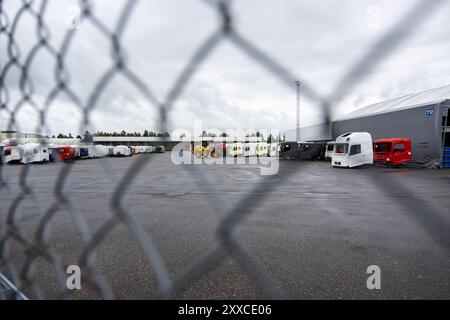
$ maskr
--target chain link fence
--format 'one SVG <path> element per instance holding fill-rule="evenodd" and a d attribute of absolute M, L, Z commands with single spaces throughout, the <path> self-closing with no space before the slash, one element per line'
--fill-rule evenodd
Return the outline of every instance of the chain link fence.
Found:
<path fill-rule="evenodd" d="M 83 24 L 91 24 L 109 43 L 112 55 L 103 57 L 110 61 L 110 67 L 97 80 L 85 102 L 71 86 L 70 75 L 66 67 L 67 57 L 76 34 L 76 28 L 67 30 L 60 47 L 53 47 L 48 26 L 48 0 L 38 1 L 22 0 L 18 11 L 10 12 L 5 9 L 6 1 L 0 0 L 0 36 L 6 43 L 6 51 L 0 52 L 6 62 L 0 65 L 0 108 L 3 116 L 7 117 L 9 130 L 20 130 L 20 119 L 16 116 L 24 105 L 31 106 L 41 116 L 37 132 L 50 130 L 47 119 L 49 109 L 59 96 L 65 95 L 82 114 L 81 130 L 91 125 L 91 115 L 97 106 L 99 98 L 113 78 L 119 74 L 144 96 L 159 114 L 160 132 L 164 132 L 172 114 L 174 105 L 207 58 L 213 55 L 218 46 L 226 41 L 267 71 L 284 86 L 293 90 L 297 80 L 302 83 L 302 95 L 320 101 L 319 112 L 324 122 L 330 123 L 332 108 L 349 93 L 380 63 L 398 49 L 406 39 L 412 36 L 417 28 L 431 17 L 444 4 L 444 0 L 421 0 L 412 5 L 410 10 L 354 64 L 337 84 L 331 95 L 323 97 L 306 81 L 291 73 L 290 69 L 259 48 L 236 28 L 232 11 L 233 1 L 200 1 L 218 14 L 219 26 L 198 48 L 192 56 L 186 58 L 186 63 L 164 100 L 160 101 L 143 79 L 143 75 L 134 73 L 128 66 L 127 48 L 122 45 L 123 32 L 133 23 L 131 16 L 139 1 L 135 0 L 121 1 L 122 8 L 114 26 L 110 28 L 101 21 L 90 0 L 79 1 Z M 79 206 L 71 200 L 71 196 L 65 186 L 72 169 L 70 164 L 63 164 L 56 176 L 56 184 L 52 186 L 54 201 L 48 209 L 44 210 L 36 203 L 35 210 L 39 211 L 39 222 L 31 235 L 21 227 L 20 221 L 21 206 L 25 200 L 35 202 L 39 196 L 29 183 L 28 178 L 34 168 L 27 166 L 21 168 L 19 191 L 13 189 L 0 169 L 0 191 L 8 197 L 7 210 L 0 213 L 0 271 L 7 273 L 19 291 L 25 289 L 38 298 L 45 298 L 41 282 L 33 276 L 33 267 L 38 260 L 42 259 L 53 265 L 56 272 L 59 298 L 70 298 L 72 294 L 66 287 L 66 268 L 68 263 L 57 252 L 52 241 L 51 224 L 58 212 L 65 210 L 69 213 L 81 235 L 80 239 L 83 248 L 78 263 L 90 288 L 107 300 L 118 297 L 95 262 L 98 248 L 117 226 L 125 227 L 139 244 L 145 255 L 146 261 L 153 271 L 159 294 L 153 298 L 169 299 L 186 290 L 206 274 L 231 257 L 243 268 L 255 284 L 270 298 L 282 298 L 287 296 L 276 286 L 275 281 L 239 242 L 233 234 L 238 225 L 261 204 L 265 196 L 275 190 L 287 173 L 282 166 L 276 176 L 262 177 L 251 186 L 250 192 L 234 205 L 230 206 L 225 197 L 217 189 L 211 179 L 197 165 L 186 168 L 196 182 L 209 192 L 212 215 L 217 215 L 221 218 L 216 233 L 216 248 L 194 263 L 177 279 L 172 278 L 155 242 L 131 213 L 133 205 L 126 200 L 128 188 L 147 163 L 154 160 L 150 157 L 138 157 L 124 175 L 116 174 L 106 160 L 101 162 L 103 167 L 113 177 L 118 176 L 108 208 L 102 208 L 110 213 L 110 217 L 92 230 Z M 49 89 L 44 103 L 35 100 L 34 89 L 35 79 L 29 71 L 37 55 L 44 50 L 54 61 L 54 86 Z M 16 40 L 17 26 L 22 19 L 33 20 L 35 40 L 30 51 L 21 51 L 22 44 Z M 410 192 L 407 187 L 398 182 L 386 183 L 386 176 L 373 175 L 374 184 L 388 197 L 394 192 Z M 401 204 L 413 213 L 427 212 L 430 217 L 439 214 L 413 196 L 403 198 Z M 10 98 L 11 86 L 4 80 L 13 69 L 19 70 L 20 76 L 15 89 L 19 87 L 21 99 L 13 104 Z M 448 226 L 439 223 L 427 225 L 445 246 L 449 243 Z M 18 265 L 12 261 L 10 249 L 13 245 L 21 250 L 25 258 L 23 264 Z M 303 166 L 300 162 L 297 170 L 302 170 Z"/>

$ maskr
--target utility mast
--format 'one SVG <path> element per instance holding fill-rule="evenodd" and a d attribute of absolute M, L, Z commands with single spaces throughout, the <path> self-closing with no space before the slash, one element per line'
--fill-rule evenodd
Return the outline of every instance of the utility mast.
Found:
<path fill-rule="evenodd" d="M 297 95 L 296 118 L 296 138 L 297 142 L 300 142 L 300 81 L 296 81 L 297 91 Z"/>

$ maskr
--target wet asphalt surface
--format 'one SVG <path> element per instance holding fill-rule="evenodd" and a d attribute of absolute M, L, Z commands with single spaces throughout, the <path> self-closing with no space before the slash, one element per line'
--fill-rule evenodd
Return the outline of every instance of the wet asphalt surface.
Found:
<path fill-rule="evenodd" d="M 149 160 L 125 190 L 126 211 L 153 241 L 172 280 L 180 279 L 194 264 L 219 246 L 217 229 L 220 222 L 221 208 L 230 207 L 244 198 L 251 203 L 236 211 L 246 215 L 234 230 L 234 238 L 258 265 L 277 291 L 292 299 L 450 299 L 450 171 L 396 168 L 332 169 L 327 162 L 280 161 L 282 175 L 261 178 L 259 169 L 252 165 L 200 165 L 197 172 L 190 166 L 173 165 L 169 153 L 102 160 L 84 160 L 73 163 L 64 186 L 65 193 L 87 222 L 90 232 L 95 233 L 114 215 L 111 206 L 116 185 L 134 162 L 144 157 Z M 120 299 L 151 299 L 160 297 L 154 271 L 133 232 L 122 222 L 106 233 L 96 248 L 96 268 Z M 268 298 L 259 281 L 254 279 L 246 264 L 234 253 L 194 281 L 190 281 L 174 297 L 192 299 L 247 299 Z M 14 217 L 22 236 L 32 243 L 43 212 L 56 202 L 54 185 L 63 164 L 29 165 L 27 181 L 37 200 L 28 196 L 20 203 Z M 84 246 L 79 227 L 70 212 L 63 208 L 50 219 L 49 240 L 52 249 L 65 265 L 78 264 Z M 2 168 L 2 177 L 8 184 L 0 190 L 0 221 L 4 223 L 12 202 L 20 189 L 18 180 L 24 166 L 10 165 Z M 54 267 L 44 259 L 36 259 L 34 265 L 34 282 L 44 298 L 56 298 L 60 291 Z M 9 239 L 9 266 L 20 272 L 24 261 L 24 245 L 15 239 Z M 366 268 L 375 264 L 381 268 L 381 290 L 368 290 Z M 74 294 L 74 298 L 96 299 L 100 297 L 83 277 L 82 288 Z M 26 285 L 22 291 L 31 298 L 39 297 L 38 292 Z M 14 276 L 4 264 L 0 270 L 13 280 Z M 199 171 L 211 181 L 211 185 L 199 178 Z M 262 188 L 252 192 L 252 185 L 259 182 Z"/>

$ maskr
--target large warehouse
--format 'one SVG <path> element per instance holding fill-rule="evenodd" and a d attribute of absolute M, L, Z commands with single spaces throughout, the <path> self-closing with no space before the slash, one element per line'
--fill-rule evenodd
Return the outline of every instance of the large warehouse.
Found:
<path fill-rule="evenodd" d="M 444 147 L 450 147 L 450 122 L 449 118 L 450 96 L 450 85 L 418 93 L 417 93 L 375 104 L 359 109 L 333 122 L 332 127 L 332 135 L 333 139 L 346 132 L 359 131 L 365 131 L 371 133 L 374 140 L 384 138 L 403 137 L 412 139 L 412 145 L 413 159 L 421 163 L 427 164 L 431 163 L 440 164 L 443 156 Z"/>

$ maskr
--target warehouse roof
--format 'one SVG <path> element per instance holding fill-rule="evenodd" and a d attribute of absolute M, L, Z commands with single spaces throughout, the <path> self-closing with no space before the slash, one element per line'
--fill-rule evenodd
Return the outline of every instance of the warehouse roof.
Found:
<path fill-rule="evenodd" d="M 343 120 L 368 116 L 373 115 L 386 113 L 401 110 L 414 108 L 429 105 L 438 104 L 447 100 L 450 99 L 450 85 L 429 90 L 423 92 L 410 94 L 399 98 L 396 98 L 367 106 L 350 113 L 336 120 Z"/>

